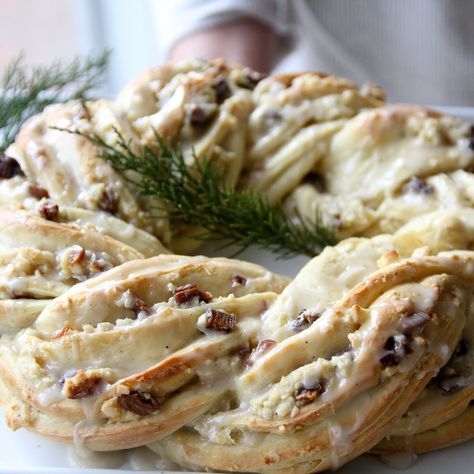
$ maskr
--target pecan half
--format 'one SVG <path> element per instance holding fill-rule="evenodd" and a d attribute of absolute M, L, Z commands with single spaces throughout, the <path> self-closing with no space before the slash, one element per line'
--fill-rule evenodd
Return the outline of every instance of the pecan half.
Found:
<path fill-rule="evenodd" d="M 312 388 L 308 388 L 303 385 L 299 387 L 295 394 L 295 399 L 297 403 L 297 406 L 303 406 L 308 404 L 314 401 L 320 397 L 324 393 L 326 389 L 324 381 L 318 381 Z"/>
<path fill-rule="evenodd" d="M 209 329 L 229 333 L 235 328 L 236 322 L 236 317 L 235 315 L 221 310 L 217 310 L 210 308 L 205 312 L 206 318 L 206 329 Z"/>
<path fill-rule="evenodd" d="M 207 303 L 211 301 L 213 297 L 211 293 L 200 290 L 197 285 L 193 284 L 186 284 L 175 289 L 174 294 L 175 301 L 179 305 L 183 305 L 187 303 L 194 298 L 198 297 L 199 302 L 203 302 Z"/>
<path fill-rule="evenodd" d="M 41 217 L 47 220 L 57 222 L 59 217 L 59 206 L 56 204 L 47 202 L 43 204 L 42 204 L 40 208 L 39 209 L 39 213 Z"/>
<path fill-rule="evenodd" d="M 25 176 L 18 162 L 14 159 L 5 155 L 4 153 L 0 153 L 0 179 L 10 179 L 16 176 Z"/>
<path fill-rule="evenodd" d="M 147 416 L 152 414 L 156 412 L 160 409 L 160 404 L 156 399 L 151 393 L 136 391 L 132 391 L 128 394 L 123 394 L 118 397 L 117 401 L 120 407 L 127 411 L 134 413 L 140 416 Z"/>

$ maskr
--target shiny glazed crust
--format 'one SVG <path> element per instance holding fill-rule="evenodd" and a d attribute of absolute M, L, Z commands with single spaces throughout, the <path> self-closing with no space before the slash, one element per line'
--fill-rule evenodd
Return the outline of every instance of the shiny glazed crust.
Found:
<path fill-rule="evenodd" d="M 169 64 L 150 69 L 124 88 L 116 99 L 52 105 L 25 123 L 7 154 L 20 164 L 15 176 L 0 176 L 0 398 L 10 428 L 26 428 L 45 436 L 91 450 L 106 451 L 147 445 L 163 457 L 190 469 L 247 472 L 310 473 L 336 467 L 369 450 L 378 454 L 430 451 L 474 437 L 472 402 L 474 395 L 474 305 L 471 291 L 474 275 L 474 137 L 467 123 L 416 105 L 386 105 L 380 88 L 314 72 L 264 77 L 254 71 L 215 60 Z M 155 219 L 150 209 L 163 203 L 138 196 L 135 188 L 99 157 L 95 144 L 66 130 L 97 134 L 109 145 L 117 144 L 117 131 L 135 148 L 154 145 L 156 134 L 181 147 L 189 165 L 207 157 L 223 170 L 226 186 L 254 190 L 283 205 L 291 218 L 298 213 L 310 220 L 317 215 L 344 240 L 311 260 L 292 282 L 251 263 L 227 259 L 170 255 L 167 250 L 189 252 L 197 245 L 187 237 L 195 230 L 175 219 Z"/>

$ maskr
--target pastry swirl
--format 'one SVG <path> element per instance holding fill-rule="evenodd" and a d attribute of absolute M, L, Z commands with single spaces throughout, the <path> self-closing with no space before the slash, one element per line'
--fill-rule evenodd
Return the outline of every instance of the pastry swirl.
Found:
<path fill-rule="evenodd" d="M 474 274 L 473 129 L 458 119 L 415 105 L 385 105 L 383 90 L 373 85 L 358 85 L 344 79 L 311 72 L 264 77 L 254 71 L 215 60 L 154 67 L 125 87 L 116 99 L 52 105 L 25 123 L 6 156 L 0 156 L 0 311 L 0 398 L 10 428 L 23 427 L 53 439 L 101 452 L 147 445 L 165 458 L 189 469 L 247 472 L 308 473 L 334 468 L 363 453 L 425 452 L 474 437 L 474 393 L 474 323 L 472 289 Z M 121 135 L 134 148 L 155 145 L 156 134 L 182 149 L 187 165 L 207 157 L 222 170 L 226 186 L 256 190 L 273 203 L 282 202 L 290 218 L 298 213 L 311 220 L 319 213 L 324 223 L 333 226 L 342 242 L 309 261 L 292 281 L 253 264 L 231 259 L 171 255 L 169 251 L 189 253 L 195 244 L 186 237 L 194 231 L 178 220 L 156 219 L 151 210 L 162 203 L 139 196 L 129 182 L 98 156 L 98 147 L 83 137 L 60 129 L 97 135 L 113 147 Z"/>

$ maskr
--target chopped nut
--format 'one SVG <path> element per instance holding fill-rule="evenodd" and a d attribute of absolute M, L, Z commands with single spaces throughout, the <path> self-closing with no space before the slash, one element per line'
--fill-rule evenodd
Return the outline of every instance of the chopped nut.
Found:
<path fill-rule="evenodd" d="M 118 210 L 119 201 L 119 197 L 115 191 L 108 189 L 110 190 L 104 190 L 100 199 L 98 202 L 98 207 L 102 210 L 111 214 L 116 214 Z"/>
<path fill-rule="evenodd" d="M 245 367 L 248 368 L 252 366 L 259 357 L 276 345 L 277 345 L 277 341 L 269 339 L 267 339 L 259 342 L 257 346 L 248 356 L 245 361 Z"/>
<path fill-rule="evenodd" d="M 215 82 L 213 86 L 214 89 L 216 94 L 216 100 L 218 104 L 220 104 L 224 102 L 231 94 L 231 90 L 229 86 L 227 81 L 222 77 L 219 77 Z"/>
<path fill-rule="evenodd" d="M 18 162 L 14 159 L 5 155 L 4 153 L 0 153 L 0 179 L 10 179 L 16 176 L 25 176 Z"/>
<path fill-rule="evenodd" d="M 39 200 L 45 198 L 49 198 L 49 194 L 47 190 L 43 188 L 35 186 L 30 185 L 28 188 L 29 194 Z"/>
<path fill-rule="evenodd" d="M 431 318 L 431 317 L 428 313 L 420 311 L 420 312 L 413 313 L 402 318 L 401 323 L 401 328 L 402 332 L 406 335 L 411 335 L 420 330 L 424 327 Z"/>
<path fill-rule="evenodd" d="M 214 108 L 208 108 L 210 107 L 205 108 L 199 105 L 194 105 L 190 112 L 189 117 L 190 124 L 196 127 L 202 127 L 208 125 L 217 111 L 214 104 Z"/>
<path fill-rule="evenodd" d="M 208 292 L 202 291 L 194 284 L 187 284 L 176 288 L 174 292 L 174 296 L 175 300 L 178 305 L 183 305 L 187 303 L 194 298 L 197 297 L 199 302 L 209 303 L 213 298 L 212 294 Z"/>
<path fill-rule="evenodd" d="M 295 397 L 298 407 L 309 404 L 319 398 L 326 389 L 324 382 L 320 381 L 310 388 L 303 386 L 299 387 L 295 394 Z"/>
<path fill-rule="evenodd" d="M 299 332 L 304 330 L 311 326 L 321 315 L 321 314 L 311 310 L 304 309 L 299 312 L 297 317 L 291 324 L 291 328 L 295 331 Z"/>
<path fill-rule="evenodd" d="M 232 288 L 233 288 L 246 285 L 247 280 L 246 278 L 242 276 L 237 274 L 238 275 L 234 275 L 232 279 Z"/>
<path fill-rule="evenodd" d="M 118 302 L 120 304 L 127 309 L 133 310 L 137 317 L 140 312 L 144 312 L 148 314 L 152 311 L 147 304 L 140 298 L 134 293 L 130 290 L 126 290 L 120 298 Z"/>
<path fill-rule="evenodd" d="M 90 259 L 89 266 L 89 273 L 92 274 L 96 274 L 101 273 L 112 268 L 113 265 L 109 262 L 102 258 L 97 257 L 96 255 L 92 255 Z"/>
<path fill-rule="evenodd" d="M 134 413 L 140 416 L 147 416 L 152 414 L 160 409 L 160 404 L 152 394 L 144 392 L 132 391 L 128 394 L 123 394 L 118 397 L 117 401 L 120 407 L 127 411 Z"/>
<path fill-rule="evenodd" d="M 388 338 L 384 346 L 384 350 L 388 352 L 385 355 L 381 357 L 380 362 L 384 367 L 390 367 L 398 365 L 400 363 L 404 356 L 409 354 L 413 351 L 410 347 L 410 337 L 405 335 L 398 335 L 396 336 L 392 336 Z"/>
<path fill-rule="evenodd" d="M 63 392 L 66 397 L 70 399 L 80 399 L 85 398 L 90 396 L 94 393 L 98 386 L 102 382 L 102 378 L 96 374 L 89 375 L 83 369 L 78 372 L 72 377 L 65 380 L 64 385 Z"/>
<path fill-rule="evenodd" d="M 205 312 L 206 320 L 206 329 L 209 329 L 229 333 L 235 328 L 236 322 L 236 315 L 220 310 L 215 310 L 210 308 Z"/>
<path fill-rule="evenodd" d="M 39 213 L 41 217 L 47 220 L 58 222 L 59 212 L 59 207 L 57 204 L 46 202 L 47 203 L 43 203 L 39 209 Z"/>
<path fill-rule="evenodd" d="M 81 262 L 85 259 L 86 255 L 85 249 L 78 245 L 73 245 L 69 254 L 68 260 L 69 266 L 73 266 L 77 264 L 81 264 Z"/>
<path fill-rule="evenodd" d="M 430 194 L 435 190 L 426 180 L 414 177 L 404 186 L 403 191 L 406 192 L 413 192 L 419 194 L 426 194 L 424 195 Z"/>

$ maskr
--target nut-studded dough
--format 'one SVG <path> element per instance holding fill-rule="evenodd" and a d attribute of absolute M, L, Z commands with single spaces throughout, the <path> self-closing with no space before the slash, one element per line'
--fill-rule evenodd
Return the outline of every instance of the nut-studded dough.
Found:
<path fill-rule="evenodd" d="M 0 344 L 0 364 L 2 368 L 2 393 L 8 422 L 13 429 L 22 426 L 55 439 L 73 443 L 79 436 L 84 447 L 97 450 L 112 450 L 142 445 L 160 439 L 184 425 L 225 397 L 232 386 L 234 374 L 240 370 L 251 340 L 257 337 L 259 317 L 287 284 L 287 279 L 272 274 L 256 265 L 231 260 L 163 255 L 152 259 L 130 262 L 76 286 L 50 304 L 31 327 L 11 337 L 4 336 Z M 210 324 L 201 324 L 199 320 L 206 313 L 233 315 L 235 323 L 224 331 Z"/>
<path fill-rule="evenodd" d="M 247 68 L 230 67 L 221 61 L 192 61 L 153 68 L 127 86 L 114 101 L 101 100 L 53 105 L 27 122 L 8 152 L 9 167 L 0 177 L 0 332 L 0 398 L 11 428 L 25 427 L 49 437 L 95 450 L 112 450 L 144 445 L 187 468 L 248 472 L 306 473 L 335 467 L 368 450 L 379 453 L 431 450 L 473 437 L 474 305 L 471 288 L 474 283 L 473 130 L 459 120 L 415 105 L 384 105 L 381 89 L 317 73 L 290 74 L 265 78 Z M 283 202 L 290 217 L 297 213 L 335 227 L 339 238 L 350 237 L 309 262 L 291 282 L 258 266 L 233 260 L 169 255 L 156 236 L 173 249 L 192 249 L 187 236 L 195 232 L 181 222 L 155 218 L 149 210 L 162 203 L 137 196 L 136 190 L 97 155 L 97 147 L 82 137 L 54 127 L 99 135 L 109 145 L 117 144 L 117 130 L 133 147 L 154 145 L 156 134 L 182 148 L 188 164 L 207 157 L 224 170 L 226 185 L 263 192 L 271 202 Z"/>
<path fill-rule="evenodd" d="M 234 186 L 240 174 L 245 152 L 247 118 L 252 108 L 252 90 L 262 76 L 247 68 L 231 68 L 221 61 L 193 61 L 172 66 L 166 65 L 152 69 L 126 87 L 115 101 L 100 100 L 83 103 L 78 101 L 49 106 L 40 114 L 26 121 L 15 142 L 6 153 L 17 160 L 30 182 L 63 205 L 97 211 L 105 211 L 155 235 L 176 250 L 188 249 L 191 244 L 180 237 L 186 230 L 164 218 L 157 218 L 149 212 L 149 208 L 161 206 L 155 199 L 138 197 L 135 189 L 108 164 L 98 157 L 99 148 L 82 136 L 68 133 L 59 129 L 77 131 L 86 135 L 97 134 L 109 145 L 116 145 L 119 139 L 117 132 L 133 146 L 155 143 L 157 135 L 181 147 L 189 163 L 206 157 L 216 162 L 225 172 L 227 183 Z"/>
<path fill-rule="evenodd" d="M 438 113 L 422 107 L 409 105 L 391 105 L 361 112 L 346 122 L 332 138 L 315 169 L 317 179 L 309 177 L 307 181 L 294 189 L 285 203 L 290 213 L 295 209 L 309 219 L 314 219 L 318 212 L 324 223 L 335 227 L 340 238 L 357 235 L 368 236 L 394 232 L 409 220 L 426 213 L 440 209 L 467 208 L 473 207 L 472 185 L 474 178 L 471 167 L 474 162 L 474 151 L 472 143 L 472 132 L 467 124 L 456 118 Z"/>
<path fill-rule="evenodd" d="M 57 222 L 43 218 L 32 212 L 0 207 L 0 219 L 2 223 L 0 230 L 0 332 L 16 331 L 31 324 L 44 307 L 56 297 L 60 295 L 74 285 L 129 260 L 141 259 L 145 256 L 132 246 L 110 237 L 89 226 L 83 225 Z M 156 240 L 156 250 L 162 248 Z"/>

